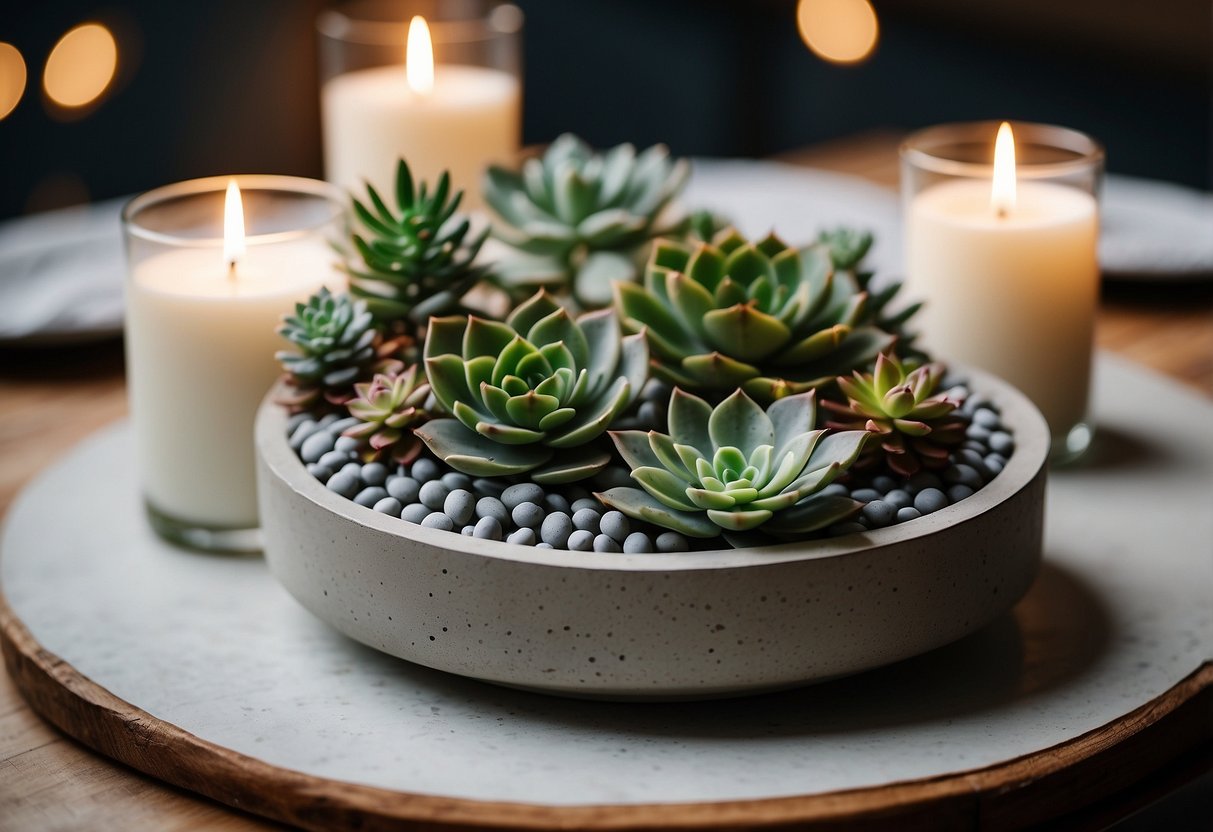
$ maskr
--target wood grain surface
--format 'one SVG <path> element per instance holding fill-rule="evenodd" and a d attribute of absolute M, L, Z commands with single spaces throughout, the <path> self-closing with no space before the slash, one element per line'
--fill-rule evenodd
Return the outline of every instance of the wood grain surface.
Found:
<path fill-rule="evenodd" d="M 268 766 L 210 746 L 186 758 L 175 749 L 201 742 L 116 699 L 38 647 L 15 620 L 4 625 L 6 660 L 24 690 L 35 693 L 39 711 L 63 725 L 77 712 L 63 697 L 91 702 L 87 726 L 74 722 L 72 730 L 112 755 L 235 806 L 267 812 L 307 828 L 354 827 L 353 809 L 380 821 L 360 828 L 387 828 L 387 817 L 412 812 L 436 828 L 465 828 L 489 821 L 517 828 L 591 827 L 600 829 L 708 825 L 724 828 L 774 828 L 816 819 L 823 828 L 869 828 L 897 816 L 900 828 L 1009 828 L 1082 809 L 1071 821 L 1092 829 L 1208 766 L 1207 744 L 1213 734 L 1213 667 L 1205 666 L 1167 693 L 1112 724 L 1058 747 L 1005 765 L 935 780 L 804 799 L 647 808 L 641 813 L 589 807 L 575 817 L 557 818 L 536 807 L 410 798 L 352 786 L 332 793 L 308 776 L 267 772 Z M 273 824 L 161 783 L 89 751 L 39 719 L 8 677 L 0 677 L 0 829 L 177 830 L 240 830 L 278 828 Z M 68 447 L 126 412 L 120 343 L 55 350 L 0 350 L 0 511 L 5 510 L 20 487 Z M 1213 284 L 1116 283 L 1106 284 L 1096 331 L 1099 345 L 1213 396 Z M 897 182 L 896 134 L 872 133 L 795 152 L 784 160 L 860 175 L 887 186 Z M 1030 604 L 1015 615 L 1032 615 Z"/>

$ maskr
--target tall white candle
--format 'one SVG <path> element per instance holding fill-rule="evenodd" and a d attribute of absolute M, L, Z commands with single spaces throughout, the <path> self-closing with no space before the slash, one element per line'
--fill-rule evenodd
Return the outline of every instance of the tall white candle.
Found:
<path fill-rule="evenodd" d="M 906 279 L 907 292 L 926 301 L 918 320 L 924 345 L 936 354 L 990 370 L 1016 385 L 1038 405 L 1056 437 L 1082 422 L 1087 411 L 1092 343 L 1099 275 L 1096 254 L 1098 219 L 1095 199 L 1084 191 L 1056 184 L 1015 179 L 1012 156 L 1009 184 L 1003 162 L 1000 187 L 992 194 L 991 180 L 954 180 L 930 187 L 913 197 L 908 210 Z"/>
<path fill-rule="evenodd" d="M 406 158 L 415 178 L 433 183 L 444 170 L 449 170 L 455 187 L 467 190 L 466 199 L 469 206 L 479 205 L 480 178 L 489 163 L 510 163 L 519 151 L 521 124 L 521 86 L 514 76 L 504 71 L 471 65 L 437 64 L 435 67 L 426 29 L 422 30 L 416 22 L 410 27 L 408 65 L 383 66 L 343 73 L 324 83 L 320 92 L 326 179 L 359 194 L 367 180 L 386 196 L 391 194 L 398 158 Z M 413 32 L 426 31 L 424 41 Z"/>
<path fill-rule="evenodd" d="M 229 235 L 223 251 L 213 245 L 170 249 L 135 263 L 128 283 L 127 344 L 128 382 L 144 497 L 158 511 L 178 521 L 216 528 L 256 528 L 257 520 L 252 432 L 256 407 L 280 372 L 272 356 L 281 343 L 275 332 L 282 314 L 322 286 L 342 283 L 333 268 L 333 254 L 322 240 L 308 236 L 295 239 L 253 238 L 237 244 Z"/>

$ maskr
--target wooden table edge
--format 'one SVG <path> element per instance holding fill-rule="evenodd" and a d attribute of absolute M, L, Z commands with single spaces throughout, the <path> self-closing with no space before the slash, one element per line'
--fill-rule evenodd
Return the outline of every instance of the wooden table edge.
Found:
<path fill-rule="evenodd" d="M 847 829 L 895 819 L 899 828 L 1011 828 L 1054 819 L 1105 798 L 1145 778 L 1189 752 L 1213 742 L 1213 661 L 1208 661 L 1163 694 L 1118 719 L 1058 745 L 1002 763 L 952 774 L 873 787 L 790 797 L 695 803 L 553 806 L 413 794 L 330 780 L 279 767 L 208 742 L 115 696 L 38 643 L 0 593 L 0 644 L 9 674 L 34 711 L 51 724 L 92 749 L 151 776 L 242 810 L 309 829 L 551 829 L 626 830 L 652 828 L 723 830 L 823 825 Z"/>

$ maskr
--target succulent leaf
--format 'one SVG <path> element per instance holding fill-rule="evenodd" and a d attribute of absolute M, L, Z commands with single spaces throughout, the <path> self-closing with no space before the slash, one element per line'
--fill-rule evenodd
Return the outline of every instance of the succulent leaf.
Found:
<path fill-rule="evenodd" d="M 359 440 L 363 461 L 387 459 L 397 463 L 410 463 L 421 451 L 421 444 L 414 434 L 414 429 L 425 423 L 430 417 L 424 406 L 432 390 L 414 364 L 402 372 L 389 374 L 376 374 L 371 381 L 355 384 L 356 396 L 346 405 L 350 415 L 358 419 L 359 423 L 347 429 L 343 435 Z"/>

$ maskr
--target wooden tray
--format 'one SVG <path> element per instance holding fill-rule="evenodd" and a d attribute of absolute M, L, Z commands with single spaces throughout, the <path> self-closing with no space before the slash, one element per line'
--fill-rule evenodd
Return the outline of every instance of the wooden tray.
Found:
<path fill-rule="evenodd" d="M 1062 816 L 1126 786 L 1210 740 L 1209 708 L 1213 706 L 1213 565 L 1207 555 L 1213 524 L 1205 503 L 1213 464 L 1213 437 L 1192 427 L 1213 422 L 1213 405 L 1145 372 L 1104 360 L 1097 409 L 1103 439 L 1089 465 L 1052 478 L 1045 571 L 1026 599 L 1007 617 L 968 639 L 925 656 L 855 678 L 762 698 L 673 706 L 570 702 L 482 685 L 395 661 L 346 640 L 310 617 L 273 583 L 259 560 L 206 557 L 168 548 L 153 537 L 141 519 L 125 425 L 106 431 L 73 452 L 28 488 L 7 518 L 0 572 L 8 602 L 0 611 L 0 633 L 10 673 L 31 703 L 46 719 L 101 752 L 167 781 L 246 810 L 309 828 L 733 828 L 811 823 L 857 827 L 897 818 L 900 827 L 1014 827 Z M 1152 403 L 1148 417 L 1132 416 L 1142 400 Z"/>

